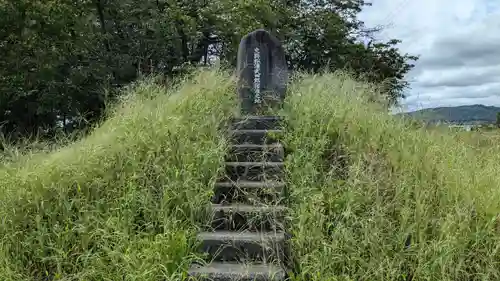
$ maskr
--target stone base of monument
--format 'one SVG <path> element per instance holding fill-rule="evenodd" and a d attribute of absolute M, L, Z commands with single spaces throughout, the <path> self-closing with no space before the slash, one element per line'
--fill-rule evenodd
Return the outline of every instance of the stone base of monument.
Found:
<path fill-rule="evenodd" d="M 205 264 L 195 264 L 188 270 L 189 280 L 242 280 L 263 280 L 287 280 L 288 240 L 284 229 L 286 208 L 283 204 L 285 185 L 283 178 L 283 170 L 284 150 L 282 145 L 268 133 L 282 133 L 281 120 L 275 116 L 253 116 L 234 120 L 230 129 L 230 135 L 233 142 L 226 163 L 226 175 L 215 184 L 214 192 L 207 222 L 202 232 L 197 235 L 200 242 L 200 251 L 207 254 Z"/>
<path fill-rule="evenodd" d="M 278 96 L 273 92 L 263 93 L 259 103 L 257 103 L 252 99 L 254 98 L 251 94 L 247 94 L 252 91 L 247 88 L 240 88 L 240 94 L 241 106 L 240 110 L 243 115 L 264 116 L 272 114 L 278 110 L 282 109 L 283 105 L 283 101 L 284 97 Z"/>

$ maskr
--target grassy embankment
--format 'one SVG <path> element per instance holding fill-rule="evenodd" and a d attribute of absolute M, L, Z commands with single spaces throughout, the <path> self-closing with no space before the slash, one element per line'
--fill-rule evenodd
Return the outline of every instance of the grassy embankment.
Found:
<path fill-rule="evenodd" d="M 0 170 L 0 280 L 178 280 L 190 263 L 195 232 L 194 216 L 209 199 L 212 184 L 223 160 L 226 144 L 217 126 L 234 114 L 234 85 L 225 74 L 204 73 L 180 86 L 169 89 L 147 82 L 140 83 L 129 89 L 124 101 L 116 107 L 110 117 L 88 137 L 52 152 L 34 153 L 6 163 Z"/>
<path fill-rule="evenodd" d="M 289 181 L 293 191 L 293 231 L 295 235 L 294 252 L 300 262 L 300 272 L 312 274 L 316 280 L 408 280 L 409 275 L 415 280 L 500 280 L 500 151 L 499 147 L 480 148 L 454 136 L 413 128 L 403 121 L 387 114 L 382 106 L 367 102 L 374 91 L 341 75 L 328 74 L 320 77 L 307 78 L 295 86 L 289 99 L 287 112 L 291 121 L 286 142 L 293 151 L 288 161 Z M 335 153 L 343 156 L 344 161 L 333 161 Z M 341 172 L 337 171 L 340 164 L 347 167 Z"/>
<path fill-rule="evenodd" d="M 500 222 L 499 157 L 495 147 L 488 153 L 482 153 L 452 136 L 415 129 L 387 114 L 383 107 L 367 101 L 374 90 L 341 75 L 327 74 L 299 80 L 291 87 L 283 113 L 288 120 L 288 129 L 284 142 L 291 151 L 287 159 L 288 182 L 291 190 L 291 231 L 294 237 L 292 250 L 297 261 L 298 280 L 307 275 L 314 280 L 405 280 L 408 274 L 417 280 L 500 280 Z M 0 280 L 39 280 L 46 273 L 67 280 L 178 280 L 193 258 L 193 239 L 196 228 L 195 216 L 209 200 L 211 185 L 222 163 L 226 145 L 217 127 L 232 114 L 235 106 L 233 85 L 225 74 L 205 73 L 178 89 L 169 90 L 173 95 L 166 95 L 163 88 L 146 84 L 139 85 L 112 116 L 89 137 L 52 153 L 41 153 L 6 164 L 0 171 L 0 195 L 3 199 L 0 208 Z"/>

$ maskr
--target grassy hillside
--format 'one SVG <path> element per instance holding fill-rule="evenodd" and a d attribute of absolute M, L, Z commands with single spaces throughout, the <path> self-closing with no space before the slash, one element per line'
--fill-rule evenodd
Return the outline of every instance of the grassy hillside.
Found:
<path fill-rule="evenodd" d="M 413 128 L 400 118 L 389 115 L 381 105 L 368 102 L 376 91 L 341 74 L 326 74 L 321 76 L 304 76 L 291 86 L 283 113 L 287 121 L 287 133 L 283 140 L 290 151 L 286 161 L 287 179 L 291 191 L 290 210 L 293 255 L 296 262 L 296 280 L 408 280 L 409 275 L 415 280 L 500 280 L 500 189 L 500 147 L 479 148 L 455 136 Z M 168 89 L 145 82 L 131 88 L 125 100 L 105 123 L 87 138 L 53 152 L 42 152 L 6 162 L 0 169 L 0 280 L 180 280 L 190 262 L 195 259 L 193 238 L 198 224 L 196 218 L 202 207 L 209 202 L 211 188 L 223 160 L 226 144 L 219 129 L 236 109 L 234 84 L 224 73 L 204 72 L 179 87 Z"/>
<path fill-rule="evenodd" d="M 432 122 L 439 122 L 437 121 L 455 123 L 472 123 L 476 122 L 483 123 L 492 123 L 496 122 L 496 118 L 497 112 L 500 112 L 500 107 L 477 105 L 467 105 L 469 106 L 446 107 L 430 108 L 407 113 L 405 115 L 421 120 Z"/>
<path fill-rule="evenodd" d="M 209 200 L 212 183 L 223 160 L 226 145 L 218 129 L 219 125 L 230 117 L 235 106 L 233 84 L 224 73 L 201 73 L 178 87 L 167 89 L 147 81 L 131 87 L 122 103 L 116 108 L 111 117 L 88 137 L 51 153 L 42 152 L 7 163 L 0 171 L 0 280 L 179 280 L 192 259 L 196 212 Z"/>
<path fill-rule="evenodd" d="M 500 189 L 499 148 L 494 146 L 484 153 L 454 136 L 414 129 L 403 121 L 388 114 L 383 107 L 367 102 L 374 91 L 341 75 L 328 74 L 323 76 L 309 77 L 295 85 L 288 100 L 286 113 L 289 117 L 289 130 L 286 141 L 292 152 L 288 159 L 288 180 L 292 190 L 292 229 L 294 236 L 294 252 L 301 277 L 311 275 L 313 280 L 411 280 L 450 280 L 500 280 Z"/>

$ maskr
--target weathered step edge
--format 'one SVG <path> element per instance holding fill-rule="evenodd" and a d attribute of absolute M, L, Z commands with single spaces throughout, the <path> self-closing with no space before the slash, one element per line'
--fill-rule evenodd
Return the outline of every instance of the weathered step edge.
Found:
<path fill-rule="evenodd" d="M 285 131 L 277 129 L 267 130 L 247 129 L 249 130 L 229 130 L 230 139 L 237 144 L 262 144 L 260 145 L 267 144 L 278 143 L 277 139 L 272 136 L 275 135 L 282 135 Z"/>
<path fill-rule="evenodd" d="M 252 262 L 268 262 L 284 263 L 284 251 L 286 240 L 286 234 L 280 231 L 262 232 L 246 232 L 224 231 L 216 231 L 214 232 L 204 232 L 198 233 L 197 238 L 201 243 L 201 247 L 202 251 L 209 254 L 209 258 L 213 261 L 229 261 Z"/>
<path fill-rule="evenodd" d="M 222 182 L 217 182 L 214 187 L 214 193 L 211 202 L 217 204 L 232 204 L 237 202 L 252 205 L 256 205 L 259 201 L 266 204 L 276 205 L 280 203 L 282 199 L 282 195 L 286 192 L 285 183 L 280 181 L 224 181 Z"/>
<path fill-rule="evenodd" d="M 283 162 L 284 160 L 285 154 L 283 146 L 279 143 L 268 145 L 248 144 L 234 145 L 230 146 L 228 154 L 226 157 L 226 162 Z"/>
<path fill-rule="evenodd" d="M 288 279 L 286 273 L 281 266 L 272 264 L 251 264 L 247 265 L 239 263 L 226 263 L 212 262 L 211 264 L 203 266 L 204 265 L 193 265 L 188 272 L 188 276 L 192 278 L 187 280 L 212 281 L 283 281 Z"/>
<path fill-rule="evenodd" d="M 220 181 L 222 182 L 217 182 L 215 183 L 215 187 L 230 187 L 243 188 L 256 189 L 265 188 L 270 189 L 268 188 L 280 189 L 285 187 L 286 185 L 284 182 L 280 181 Z"/>
<path fill-rule="evenodd" d="M 284 118 L 280 116 L 257 116 L 245 116 L 233 118 L 231 121 L 231 128 L 236 129 L 250 129 L 248 128 L 257 129 L 274 129 L 283 127 L 282 123 L 283 123 Z"/>
<path fill-rule="evenodd" d="M 269 206 L 265 205 L 261 206 L 250 205 L 240 204 L 225 205 L 217 204 L 213 204 L 212 203 L 211 208 L 214 212 L 221 212 L 219 211 L 227 212 L 231 212 L 254 213 L 283 213 L 286 211 L 286 207 L 281 205 L 273 206 Z"/>
<path fill-rule="evenodd" d="M 240 166 L 249 167 L 280 167 L 280 168 L 284 167 L 284 162 L 273 162 L 268 161 L 264 162 L 225 162 L 225 165 L 228 166 L 236 167 Z"/>
<path fill-rule="evenodd" d="M 278 181 L 282 179 L 285 173 L 284 166 L 284 162 L 225 162 L 225 174 L 219 179 L 222 181 L 256 181 L 254 182 L 261 181 L 265 182 L 268 181 Z"/>
<path fill-rule="evenodd" d="M 209 225 L 205 226 L 207 230 L 255 231 L 284 231 L 284 224 L 286 208 L 280 205 L 272 206 L 264 206 L 240 204 L 223 205 L 221 204 L 212 204 L 209 211 L 210 212 Z"/>

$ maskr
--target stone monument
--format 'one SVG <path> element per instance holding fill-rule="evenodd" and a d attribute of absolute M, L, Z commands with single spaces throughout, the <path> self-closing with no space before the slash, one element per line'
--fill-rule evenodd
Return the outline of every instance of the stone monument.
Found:
<path fill-rule="evenodd" d="M 284 50 L 280 41 L 268 32 L 259 28 L 243 37 L 239 46 L 237 60 L 238 92 L 241 103 L 241 111 L 243 115 L 254 115 L 266 110 L 268 108 L 278 108 L 282 106 L 285 96 L 288 73 Z"/>

